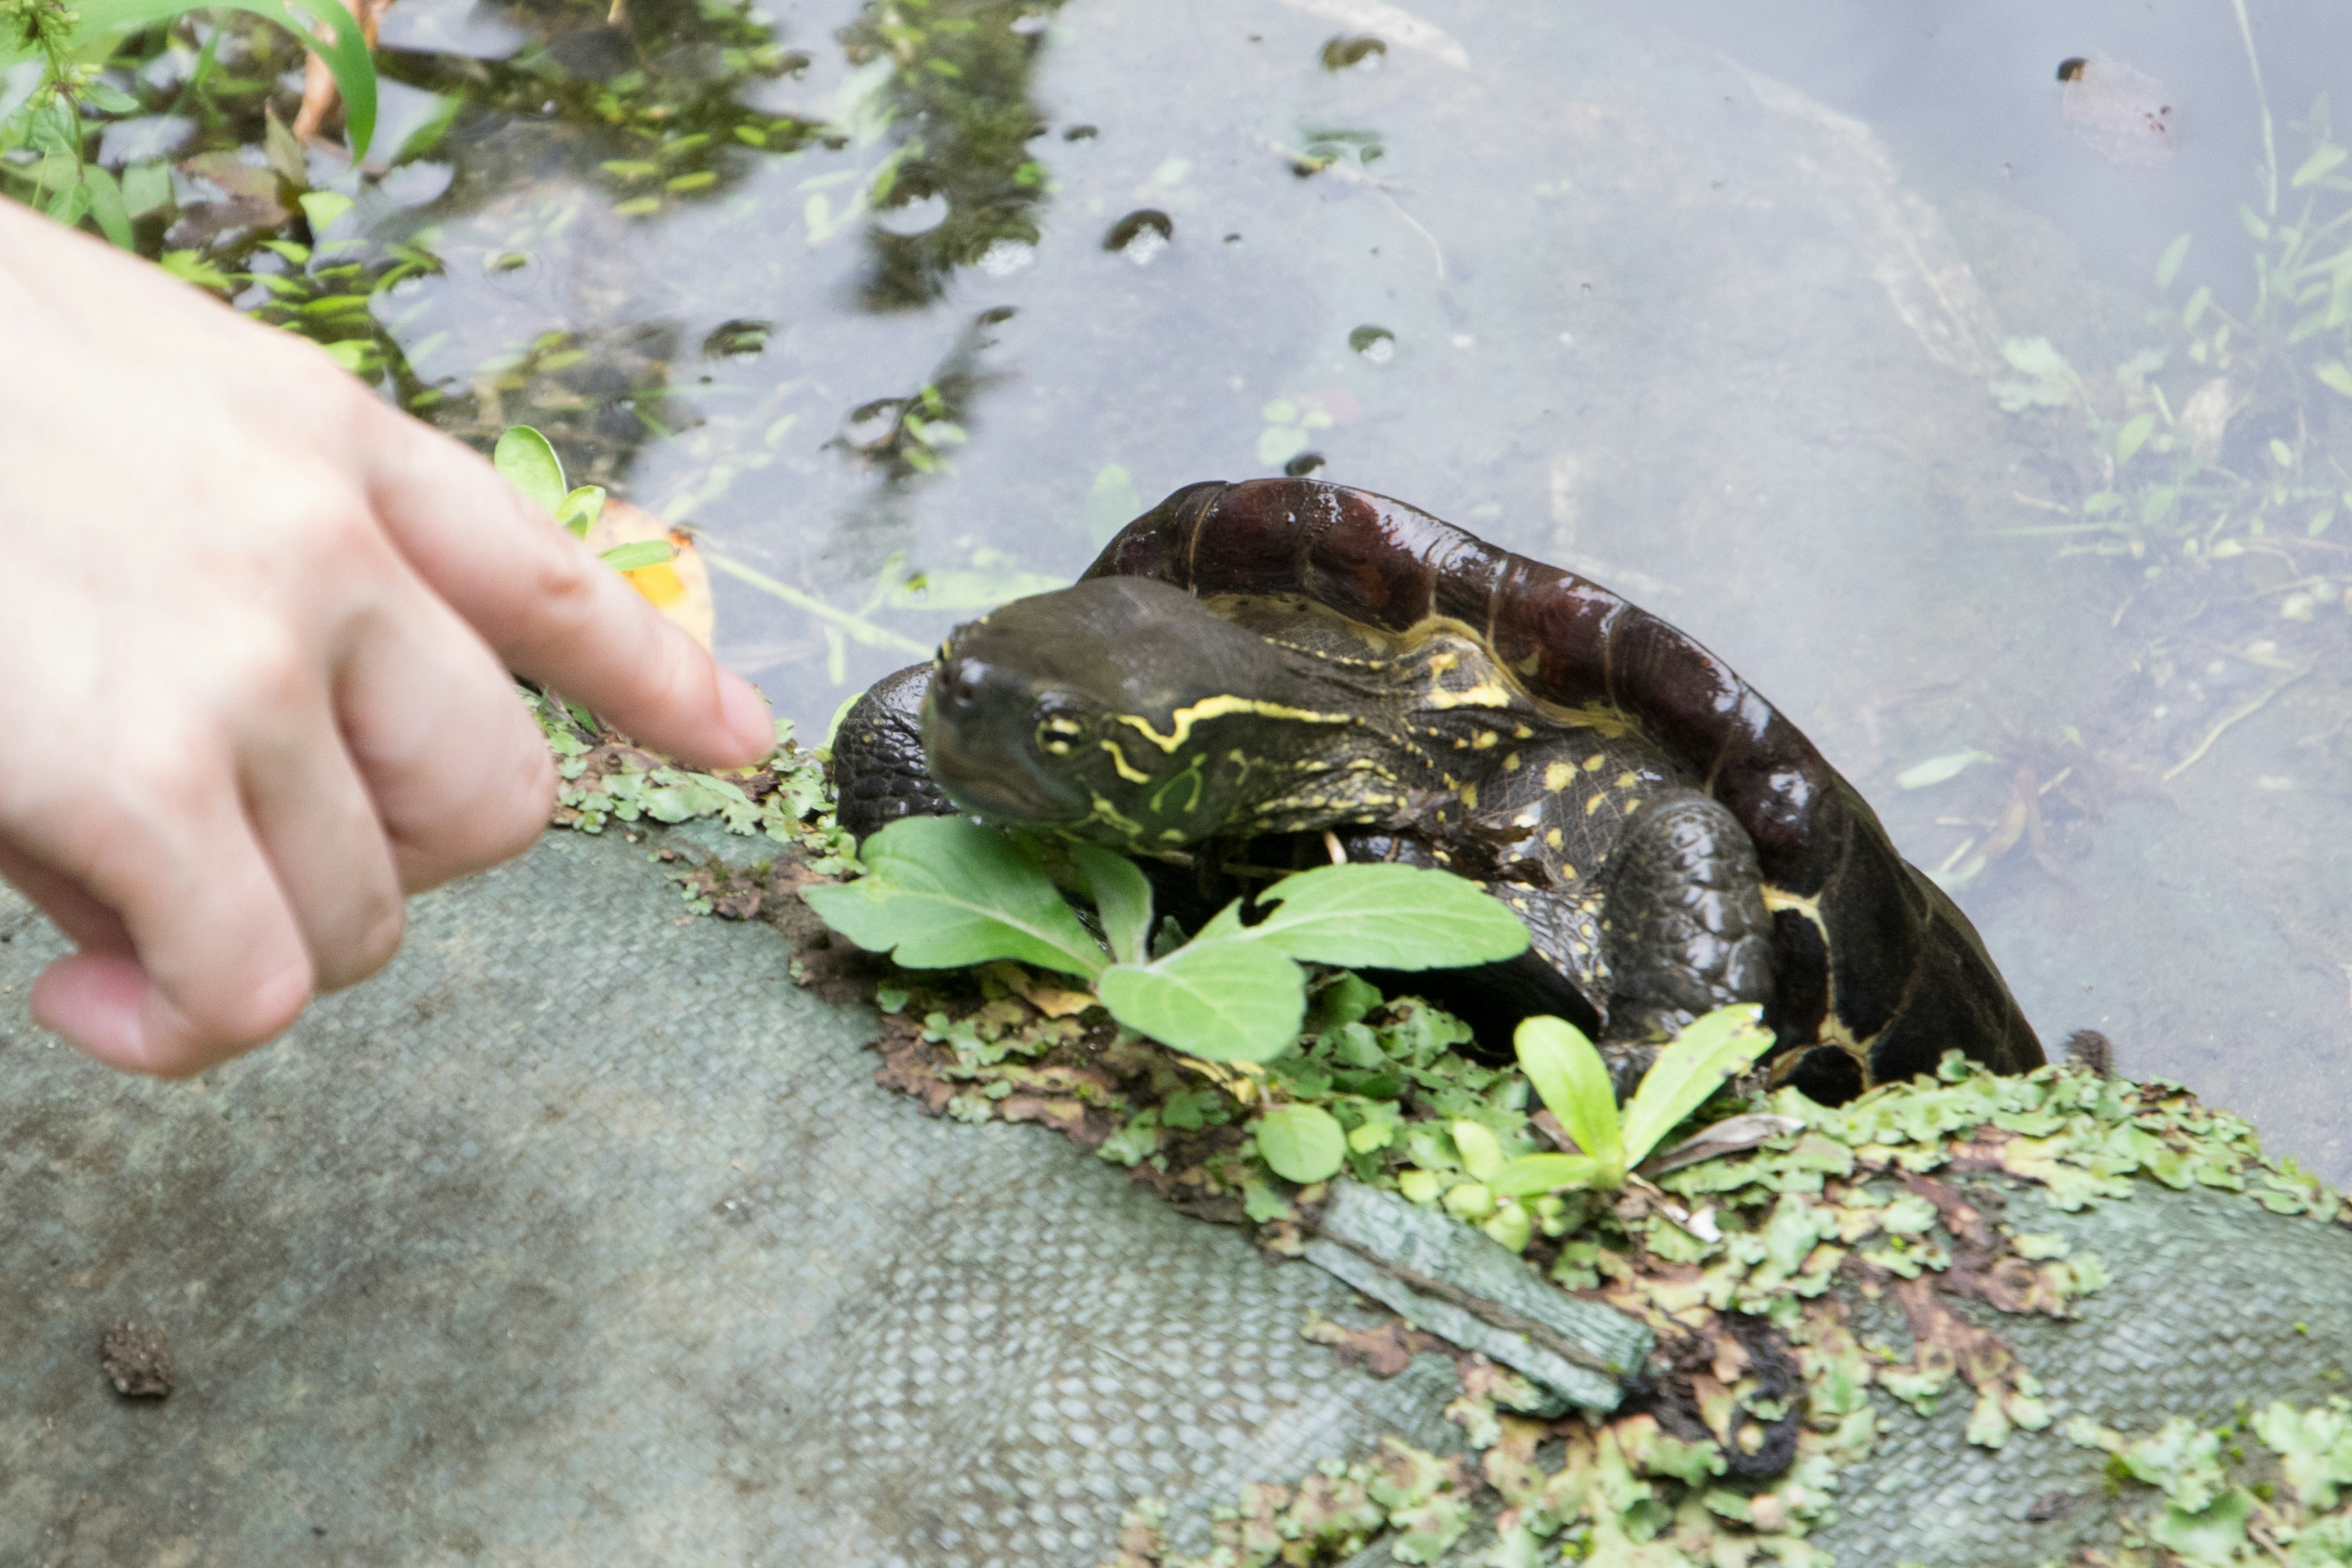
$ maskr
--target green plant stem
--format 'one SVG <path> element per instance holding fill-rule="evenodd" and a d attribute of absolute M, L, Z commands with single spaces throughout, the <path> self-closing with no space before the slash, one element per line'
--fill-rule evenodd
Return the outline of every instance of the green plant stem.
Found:
<path fill-rule="evenodd" d="M 841 609 L 725 555 L 706 550 L 703 554 L 707 563 L 746 584 L 841 627 L 847 636 L 864 645 L 895 648 L 922 658 L 933 650 L 909 637 L 880 626 L 864 617 Z"/>
<path fill-rule="evenodd" d="M 2249 61 L 2250 68 L 2256 92 L 2264 147 L 2264 172 L 2267 217 L 2275 217 L 2278 205 L 2278 168 L 2273 119 L 2269 107 L 2257 52 L 2252 37 L 2245 0 L 2232 0 L 2233 8 Z"/>

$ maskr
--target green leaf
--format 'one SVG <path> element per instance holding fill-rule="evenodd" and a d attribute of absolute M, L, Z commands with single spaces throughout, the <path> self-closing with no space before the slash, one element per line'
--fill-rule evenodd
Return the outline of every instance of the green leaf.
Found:
<path fill-rule="evenodd" d="M 229 278 L 218 268 L 207 260 L 195 249 L 166 251 L 160 258 L 160 265 L 170 275 L 201 288 L 226 290 L 231 285 Z"/>
<path fill-rule="evenodd" d="M 667 539 L 628 542 L 614 546 L 601 552 L 600 559 L 613 570 L 627 572 L 667 563 L 676 558 L 677 549 Z"/>
<path fill-rule="evenodd" d="M 1454 1120 L 1450 1130 L 1465 1170 L 1480 1182 L 1487 1182 L 1506 1165 L 1507 1160 L 1499 1141 L 1492 1131 L 1482 1124 L 1469 1120 Z"/>
<path fill-rule="evenodd" d="M 218 0 L 220 6 L 260 16 L 285 29 L 326 63 L 342 98 L 346 125 L 354 163 L 366 154 L 377 113 L 377 77 L 368 47 L 352 12 L 335 0 Z M 172 20 L 190 11 L 205 8 L 187 0 L 79 0 L 73 40 L 79 46 L 106 35 Z M 332 37 L 322 42 L 312 29 L 322 24 Z"/>
<path fill-rule="evenodd" d="M 134 241 L 130 215 L 120 186 L 115 178 L 108 170 L 95 164 L 84 166 L 82 174 L 89 215 L 98 222 L 101 231 L 111 243 L 125 250 L 134 249 Z"/>
<path fill-rule="evenodd" d="M 2291 186 L 2303 187 L 2319 180 L 2342 163 L 2347 155 L 2347 149 L 2336 145 L 2323 143 L 2313 152 L 2294 172 L 2290 180 Z"/>
<path fill-rule="evenodd" d="M 169 165 L 159 160 L 132 165 L 122 172 L 121 183 L 126 210 L 131 217 L 136 218 L 166 205 L 173 198 Z"/>
<path fill-rule="evenodd" d="M 601 514 L 606 499 L 606 492 L 602 486 L 588 485 L 569 489 L 554 511 L 555 520 L 575 536 L 584 539 Z"/>
<path fill-rule="evenodd" d="M 1773 1035 L 1759 1026 L 1761 1008 L 1757 1004 L 1738 1004 L 1715 1010 L 1689 1025 L 1656 1058 L 1627 1107 L 1624 1121 L 1624 1152 L 1628 1164 L 1638 1164 L 1659 1142 L 1729 1078 L 1744 1070 L 1773 1045 Z"/>
<path fill-rule="evenodd" d="M 2347 397 L 2352 397 L 2352 372 L 2340 361 L 2327 361 L 2315 367 L 2314 374 L 2325 384 Z"/>
<path fill-rule="evenodd" d="M 1513 1159 L 1502 1166 L 1487 1184 L 1491 1191 L 1500 1197 L 1527 1198 L 1561 1190 L 1605 1185 L 1601 1163 L 1588 1156 L 1561 1153 L 1539 1153 Z"/>
<path fill-rule="evenodd" d="M 1140 870 L 1127 858 L 1099 846 L 1074 842 L 1067 850 L 1084 882 L 1087 894 L 1097 908 L 1106 937 L 1118 962 L 1139 966 L 1150 962 L 1148 948 L 1153 911 L 1151 888 Z"/>
<path fill-rule="evenodd" d="M 2154 429 L 2156 416 L 2151 412 L 2144 412 L 2126 423 L 2116 436 L 2116 458 L 2118 467 L 2127 464 L 2144 445 Z"/>
<path fill-rule="evenodd" d="M 1304 978 L 1297 964 L 1270 948 L 1249 942 L 1202 938 L 1147 966 L 1119 963 L 1102 972 L 1097 986 L 1100 999 L 1118 1022 L 1184 1053 L 1213 1061 L 1265 1062 L 1296 1046 L 1305 1010 Z"/>
<path fill-rule="evenodd" d="M 2175 279 L 2189 250 L 2192 239 L 2191 233 L 2184 232 L 2175 238 L 2162 254 L 2156 267 L 2155 280 L 2159 289 L 2168 288 Z"/>
<path fill-rule="evenodd" d="M 2244 1489 L 2232 1487 L 2200 1511 L 2190 1512 L 2176 1505 L 2168 1506 L 2148 1531 L 2149 1538 L 2194 1564 L 2228 1564 L 2242 1561 L 2238 1552 L 2245 1546 L 2253 1499 Z"/>
<path fill-rule="evenodd" d="M 1998 761 L 1992 754 L 1975 748 L 1937 756 L 1916 764 L 1897 774 L 1895 782 L 1899 789 L 1908 791 L 1928 787 L 1949 780 L 1971 765 Z"/>
<path fill-rule="evenodd" d="M 1346 1137 L 1337 1120 L 1321 1109 L 1311 1105 L 1286 1105 L 1270 1109 L 1254 1126 L 1259 1154 L 1278 1175 L 1302 1184 L 1326 1180 L 1341 1170 L 1346 1152 Z"/>
<path fill-rule="evenodd" d="M 2212 298 L 2210 285 L 2200 285 L 2192 294 L 2184 307 L 2182 320 L 2184 328 L 2193 330 L 2205 310 L 2210 305 Z"/>
<path fill-rule="evenodd" d="M 1606 1065 L 1580 1029 L 1559 1017 L 1540 1016 L 1525 1019 L 1515 1032 L 1515 1047 L 1521 1068 L 1543 1101 L 1586 1154 L 1599 1163 L 1609 1185 L 1618 1184 L 1627 1165 L 1613 1088 Z"/>
<path fill-rule="evenodd" d="M 830 926 L 868 951 L 889 952 L 906 968 L 948 968 L 1008 959 L 1091 979 L 1103 972 L 1108 959 L 1040 867 L 1020 851 L 1008 835 L 963 818 L 912 817 L 894 822 L 868 838 L 859 850 L 868 873 L 854 882 L 806 889 L 803 898 Z"/>
<path fill-rule="evenodd" d="M 1261 433 L 1256 444 L 1256 455 L 1260 465 L 1270 468 L 1279 468 L 1306 450 L 1311 439 L 1306 429 L 1294 425 L 1267 426 Z"/>
<path fill-rule="evenodd" d="M 1509 908 L 1471 881 L 1447 872 L 1397 865 L 1349 864 L 1320 868 L 1286 878 L 1259 895 L 1261 904 L 1276 906 L 1260 924 L 1243 928 L 1236 907 L 1229 906 L 1203 931 L 1270 945 L 1294 958 L 1332 964 L 1412 971 L 1476 964 L 1512 957 L 1529 945 L 1527 930 Z"/>
<path fill-rule="evenodd" d="M 552 516 L 563 504 L 567 494 L 561 463 L 550 443 L 538 430 L 526 425 L 508 428 L 499 439 L 493 453 L 494 467 L 529 500 Z"/>
<path fill-rule="evenodd" d="M 298 199 L 314 236 L 320 235 L 350 211 L 354 204 L 351 198 L 336 193 L 314 190 L 302 193 Z"/>
<path fill-rule="evenodd" d="M 374 342 L 365 339 L 352 339 L 320 344 L 321 349 L 341 368 L 355 374 L 364 373 L 375 350 Z"/>

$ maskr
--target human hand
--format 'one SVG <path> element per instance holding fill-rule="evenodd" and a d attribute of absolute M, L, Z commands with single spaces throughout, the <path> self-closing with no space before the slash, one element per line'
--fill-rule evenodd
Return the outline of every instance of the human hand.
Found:
<path fill-rule="evenodd" d="M 32 988 L 35 1017 L 110 1065 L 166 1077 L 198 1071 L 287 1028 L 315 992 L 354 984 L 389 962 L 403 934 L 403 896 L 520 854 L 545 826 L 555 784 L 545 743 L 511 687 L 510 667 L 590 706 L 650 745 L 706 767 L 751 763 L 772 744 L 764 704 L 463 446 L 393 410 L 306 342 L 252 322 L 145 264 L 0 200 L 0 868 L 77 942 Z"/>

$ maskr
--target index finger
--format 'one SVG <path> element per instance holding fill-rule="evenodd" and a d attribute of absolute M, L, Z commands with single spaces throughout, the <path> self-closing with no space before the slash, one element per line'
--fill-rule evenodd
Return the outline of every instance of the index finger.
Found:
<path fill-rule="evenodd" d="M 773 719 L 757 693 L 645 602 L 625 582 L 520 494 L 478 453 L 404 416 L 383 410 L 362 439 L 372 506 L 395 546 L 431 587 L 514 669 L 584 703 L 646 745 L 703 766 L 749 765 L 765 756 L 774 743 Z"/>

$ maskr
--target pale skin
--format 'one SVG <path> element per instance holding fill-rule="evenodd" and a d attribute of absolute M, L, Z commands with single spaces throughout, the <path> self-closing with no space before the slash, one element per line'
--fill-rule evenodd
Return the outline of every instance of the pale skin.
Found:
<path fill-rule="evenodd" d="M 256 323 L 144 263 L 0 200 L 0 873 L 43 909 L 77 945 L 32 987 L 34 1018 L 113 1067 L 169 1078 L 197 1072 L 283 1032 L 316 994 L 354 984 L 389 962 L 403 936 L 404 896 L 492 865 L 527 848 L 546 823 L 555 784 L 548 753 L 508 671 L 548 683 L 652 746 L 701 766 L 747 765 L 766 753 L 773 735 L 766 706 L 466 447 L 394 410 L 307 342 Z"/>

